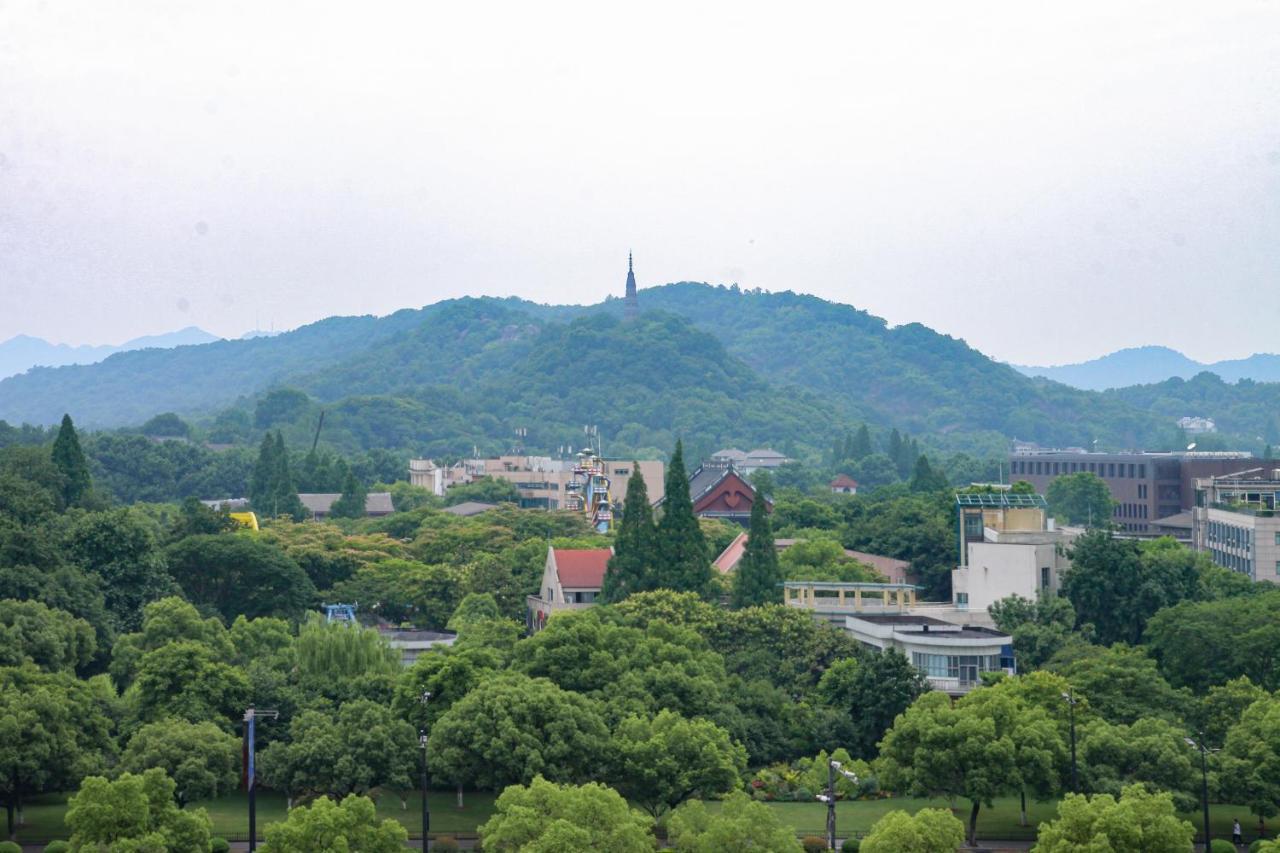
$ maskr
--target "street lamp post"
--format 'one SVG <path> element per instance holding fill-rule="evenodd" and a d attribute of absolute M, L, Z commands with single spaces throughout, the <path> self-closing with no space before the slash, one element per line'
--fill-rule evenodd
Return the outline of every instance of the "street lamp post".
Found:
<path fill-rule="evenodd" d="M 1210 817 L 1208 799 L 1207 774 L 1207 754 L 1218 751 L 1207 747 L 1203 731 L 1197 733 L 1199 739 L 1184 738 L 1185 742 L 1191 747 L 1199 750 L 1201 756 L 1202 770 L 1202 802 L 1203 818 L 1204 850 L 1208 851 L 1211 845 L 1210 824 Z"/>
<path fill-rule="evenodd" d="M 428 800 L 428 793 L 429 785 L 427 759 L 428 735 L 426 728 L 421 728 L 420 733 L 421 762 L 422 814 L 422 849 L 425 851 L 429 849 L 429 842 L 428 838 L 430 825 L 430 816 Z M 421 695 L 421 703 L 425 708 L 429 703 L 431 696 L 430 691 L 424 691 Z"/>
<path fill-rule="evenodd" d="M 245 758 L 246 782 L 248 797 L 249 840 L 249 851 L 256 851 L 256 791 L 255 746 L 256 718 L 261 717 L 275 719 L 279 718 L 279 712 L 274 710 L 259 710 L 251 707 L 247 709 L 244 716 Z"/>
<path fill-rule="evenodd" d="M 1075 707 L 1078 702 L 1071 691 L 1061 693 L 1063 699 L 1067 702 L 1069 709 L 1069 719 L 1072 773 L 1072 793 L 1079 793 L 1075 719 Z"/>
<path fill-rule="evenodd" d="M 826 793 L 817 795 L 817 800 L 827 803 L 827 837 L 828 845 L 831 850 L 836 850 L 835 776 L 837 772 L 854 783 L 859 782 L 856 773 L 844 769 L 841 762 L 828 758 L 828 779 Z"/>

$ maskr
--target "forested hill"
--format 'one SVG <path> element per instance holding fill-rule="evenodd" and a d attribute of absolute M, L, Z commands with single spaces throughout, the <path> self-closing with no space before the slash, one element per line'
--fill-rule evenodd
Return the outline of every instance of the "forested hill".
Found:
<path fill-rule="evenodd" d="M 547 450 L 572 440 L 583 424 L 597 424 L 618 453 L 669 447 L 675 434 L 696 435 L 711 443 L 792 443 L 799 449 L 827 447 L 833 435 L 861 420 L 932 436 L 957 448 L 983 442 L 991 449 L 1010 436 L 1049 443 L 1141 446 L 1168 436 L 1171 423 L 1138 395 L 1088 393 L 1020 374 L 958 341 L 915 323 L 890 329 L 884 321 L 855 308 L 789 292 L 771 294 L 682 282 L 641 291 L 642 319 L 623 323 L 621 299 L 610 299 L 597 306 L 542 306 L 516 299 L 460 299 L 382 317 L 331 318 L 276 337 L 116 355 L 97 365 L 38 370 L 0 382 L 0 417 L 10 422 L 53 423 L 66 411 L 91 428 L 135 425 L 162 411 L 213 418 L 214 432 L 236 440 L 271 421 L 302 433 L 321 403 L 330 414 L 324 437 L 340 445 L 454 452 L 506 444 L 518 425 L 530 429 L 527 446 Z M 289 386 L 309 395 L 285 415 L 254 411 L 264 391 Z"/>

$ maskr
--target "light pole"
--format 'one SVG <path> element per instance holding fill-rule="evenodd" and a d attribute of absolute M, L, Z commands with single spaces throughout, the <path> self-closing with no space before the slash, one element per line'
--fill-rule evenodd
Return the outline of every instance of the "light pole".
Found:
<path fill-rule="evenodd" d="M 1075 707 L 1078 702 L 1071 691 L 1061 693 L 1063 699 L 1067 702 L 1069 709 L 1069 720 L 1072 772 L 1072 793 L 1079 793 L 1075 719 Z"/>
<path fill-rule="evenodd" d="M 249 839 L 249 851 L 256 851 L 256 802 L 255 741 L 256 719 L 260 717 L 275 719 L 279 718 L 279 712 L 274 710 L 260 710 L 250 707 L 245 711 L 244 720 L 246 782 L 248 797 Z"/>
<path fill-rule="evenodd" d="M 844 769 L 841 762 L 828 758 L 828 778 L 826 794 L 820 794 L 815 798 L 827 804 L 827 837 L 828 845 L 831 850 L 836 850 L 835 776 L 837 772 L 854 783 L 859 782 L 856 773 Z"/>
<path fill-rule="evenodd" d="M 1185 742 L 1193 748 L 1198 749 L 1201 755 L 1202 771 L 1202 798 L 1203 818 L 1204 850 L 1208 851 L 1211 845 L 1210 824 L 1210 817 L 1208 799 L 1207 774 L 1207 755 L 1211 752 L 1216 752 L 1217 750 L 1208 748 L 1205 742 L 1203 731 L 1197 733 L 1199 739 L 1184 738 Z"/>
<path fill-rule="evenodd" d="M 429 849 L 428 837 L 430 825 L 430 816 L 428 800 L 428 790 L 429 786 L 427 760 L 428 733 L 425 727 L 420 730 L 421 764 L 422 812 L 422 849 L 425 851 Z M 424 691 L 421 695 L 421 703 L 425 709 L 429 702 L 432 694 L 428 691 Z"/>

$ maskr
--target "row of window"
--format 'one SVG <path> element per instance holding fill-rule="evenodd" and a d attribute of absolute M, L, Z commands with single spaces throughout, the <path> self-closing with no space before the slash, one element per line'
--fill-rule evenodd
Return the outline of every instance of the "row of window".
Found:
<path fill-rule="evenodd" d="M 1113 513 L 1116 518 L 1135 519 L 1137 518 L 1144 519 L 1148 517 L 1148 508 L 1147 504 L 1120 503 L 1116 505 Z"/>
<path fill-rule="evenodd" d="M 948 655 L 912 652 L 912 663 L 929 678 L 941 678 L 958 679 L 963 683 L 977 683 L 979 672 L 992 671 L 1000 671 L 1002 660 L 1000 655 Z"/>
<path fill-rule="evenodd" d="M 1011 465 L 1011 474 L 1018 474 L 1050 476 L 1085 472 L 1093 473 L 1105 479 L 1125 478 L 1130 479 L 1146 479 L 1146 463 L 1087 462 L 1064 462 L 1037 460 L 1012 460 Z"/>
<path fill-rule="evenodd" d="M 1215 548 L 1210 548 L 1209 552 L 1214 564 L 1247 575 L 1252 579 L 1255 578 L 1254 569 L 1254 562 L 1252 558 L 1241 556 Z M 1280 571 L 1280 561 L 1277 561 L 1277 570 Z"/>
<path fill-rule="evenodd" d="M 1209 521 L 1206 530 L 1206 537 L 1209 544 L 1219 544 L 1244 550 L 1248 553 L 1252 552 L 1253 538 L 1253 532 L 1251 528 L 1227 524 L 1219 521 Z M 1280 543 L 1280 535 L 1277 535 L 1278 543 Z"/>

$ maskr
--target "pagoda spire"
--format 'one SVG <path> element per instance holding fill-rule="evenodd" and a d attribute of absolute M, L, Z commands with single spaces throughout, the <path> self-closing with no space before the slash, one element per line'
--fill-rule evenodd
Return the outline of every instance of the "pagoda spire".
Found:
<path fill-rule="evenodd" d="M 624 314 L 627 319 L 633 319 L 639 314 L 637 288 L 633 268 L 633 261 L 632 252 L 628 253 L 628 272 L 626 280 Z"/>

